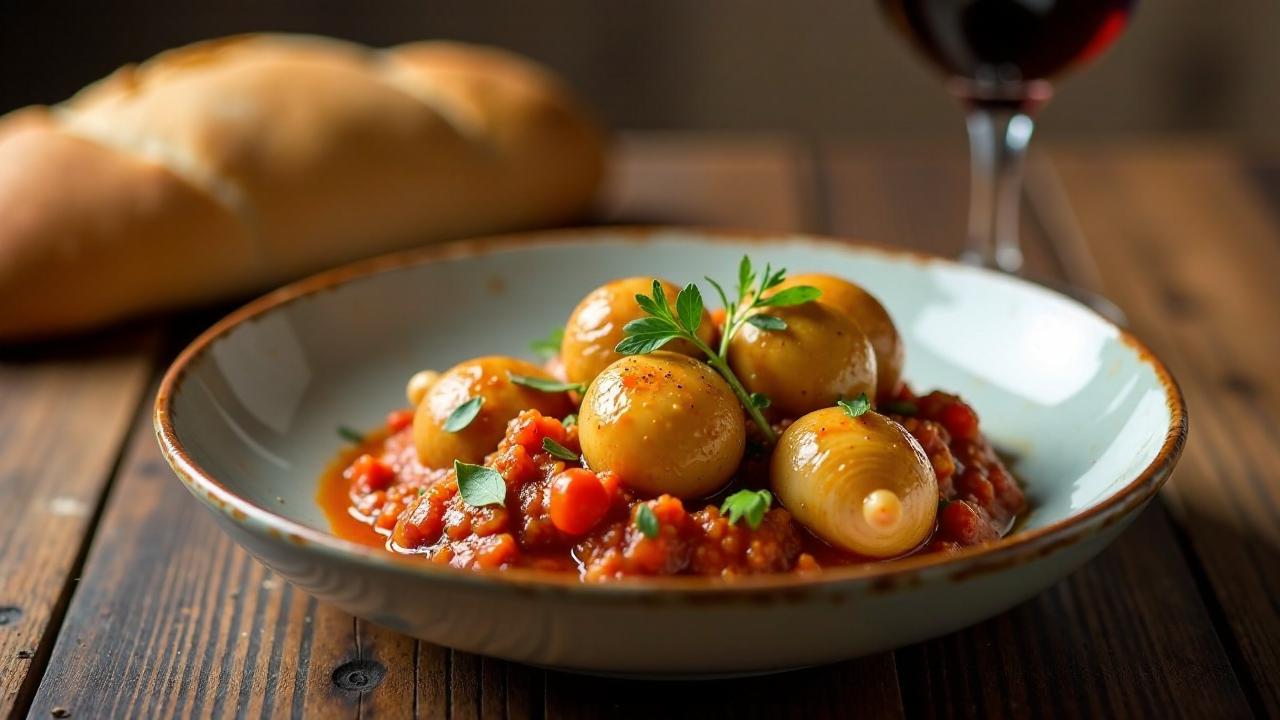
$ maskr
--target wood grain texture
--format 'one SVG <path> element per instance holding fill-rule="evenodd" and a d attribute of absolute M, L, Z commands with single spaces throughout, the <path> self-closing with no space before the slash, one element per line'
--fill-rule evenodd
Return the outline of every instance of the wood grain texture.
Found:
<path fill-rule="evenodd" d="M 1246 690 L 1258 713 L 1280 717 L 1280 526 L 1280 378 L 1273 369 L 1280 350 L 1280 205 L 1256 185 L 1257 177 L 1244 171 L 1239 155 L 1217 146 L 1161 146 L 1102 150 L 1061 148 L 1053 156 L 1058 178 L 1075 207 L 1082 238 L 1097 257 L 1105 290 L 1125 305 L 1142 337 L 1170 364 L 1188 400 L 1194 429 L 1179 469 L 1164 493 L 1181 532 L 1201 568 L 1203 589 L 1218 612 L 1218 620 Z"/>
<path fill-rule="evenodd" d="M 141 399 L 157 355 L 157 334 L 136 326 L 83 341 L 21 348 L 0 348 L 0 718 L 23 713 L 48 658 L 83 555 L 82 550 L 96 520 L 100 497 L 113 471 L 121 443 Z"/>
<path fill-rule="evenodd" d="M 80 582 L 31 712 L 46 717 L 58 706 L 80 717 L 193 717 L 349 716 L 412 717 L 415 693 L 415 642 L 322 605 L 285 584 L 232 543 L 190 497 L 162 460 L 151 432 L 149 406 L 140 414 Z"/>
<path fill-rule="evenodd" d="M 1187 564 L 1165 507 L 1156 502 L 1107 552 L 1059 585 L 1006 614 L 944 638 L 900 650 L 895 654 L 908 715 L 950 717 L 1055 716 L 1068 717 L 1106 714 L 1197 717 L 1246 715 L 1250 709 L 1196 586 L 1197 567 Z M 947 164 L 947 156 L 845 146 L 832 149 L 827 177 L 836 232 L 952 255 L 958 250 L 963 236 L 966 189 L 960 157 Z M 1039 216 L 1024 214 L 1023 233 L 1029 271 L 1058 280 L 1081 262 L 1080 254 L 1058 250 Z M 1119 267 L 1132 274 L 1146 262 L 1134 256 Z"/>

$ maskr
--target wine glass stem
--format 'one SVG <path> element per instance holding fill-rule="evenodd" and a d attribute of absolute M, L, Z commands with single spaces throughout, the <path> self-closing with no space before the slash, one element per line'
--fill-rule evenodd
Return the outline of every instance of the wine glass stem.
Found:
<path fill-rule="evenodd" d="M 1019 214 L 1025 153 L 1034 128 L 1032 116 L 1015 109 L 975 105 L 970 108 L 967 118 L 971 160 L 971 193 L 968 247 L 962 258 L 969 262 L 1010 273 L 1018 273 L 1023 261 L 1019 238 Z"/>

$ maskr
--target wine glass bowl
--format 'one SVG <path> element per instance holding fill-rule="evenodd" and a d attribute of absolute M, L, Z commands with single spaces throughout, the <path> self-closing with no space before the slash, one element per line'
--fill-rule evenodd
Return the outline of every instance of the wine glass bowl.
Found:
<path fill-rule="evenodd" d="M 967 249 L 961 256 L 966 261 L 1016 274 L 1023 264 L 1018 232 L 1024 154 L 1034 129 L 1034 115 L 1052 97 L 1052 79 L 1098 56 L 1117 39 L 1127 25 L 1137 0 L 880 0 L 891 21 L 947 79 L 947 88 L 965 107 L 971 154 L 971 195 Z"/>

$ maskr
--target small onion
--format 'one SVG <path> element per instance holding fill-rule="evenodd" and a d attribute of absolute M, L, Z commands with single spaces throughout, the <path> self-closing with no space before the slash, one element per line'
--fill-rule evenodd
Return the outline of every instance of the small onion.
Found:
<path fill-rule="evenodd" d="M 806 285 L 818 288 L 822 293 L 818 301 L 835 308 L 853 319 L 868 338 L 874 350 L 877 368 L 877 392 L 880 397 L 888 396 L 895 392 L 900 384 L 905 353 L 904 344 L 889 313 L 875 297 L 856 284 L 835 276 L 817 273 L 790 276 L 769 295 L 794 286 Z"/>
<path fill-rule="evenodd" d="M 901 425 L 873 411 L 854 418 L 838 407 L 818 410 L 796 420 L 782 435 L 772 457 L 771 480 L 774 493 L 795 518 L 830 544 L 867 557 L 886 558 L 909 552 L 924 541 L 934 526 L 939 496 L 936 475 L 919 442 Z"/>
<path fill-rule="evenodd" d="M 749 323 L 741 327 L 729 343 L 727 360 L 746 390 L 769 396 L 774 410 L 787 417 L 796 417 L 820 408 L 832 406 L 841 398 L 852 399 L 863 393 L 873 398 L 876 388 L 876 368 L 874 351 L 868 339 L 853 320 L 837 310 L 818 301 L 789 307 L 767 308 L 755 312 L 786 323 L 785 329 L 763 329 Z"/>
<path fill-rule="evenodd" d="M 507 423 L 525 409 L 534 409 L 553 417 L 561 417 L 573 410 L 568 394 L 543 392 L 511 382 L 511 374 L 554 380 L 544 370 L 526 361 L 502 356 L 487 356 L 460 363 L 442 374 L 429 388 L 417 406 L 413 424 L 413 438 L 419 460 L 429 468 L 448 468 L 457 460 L 472 464 L 481 462 L 486 455 L 494 451 L 505 433 Z M 484 398 L 477 413 L 469 424 L 454 433 L 443 428 L 451 414 L 462 405 L 475 398 Z"/>
<path fill-rule="evenodd" d="M 589 387 L 578 414 L 579 440 L 584 455 L 592 471 L 613 471 L 623 483 L 652 496 L 664 493 L 683 498 L 707 496 L 726 484 L 744 457 L 745 423 L 742 407 L 726 381 L 706 364 L 681 354 L 657 352 L 646 355 L 628 356 L 610 365 Z"/>
<path fill-rule="evenodd" d="M 654 279 L 649 277 L 634 277 L 611 281 L 595 289 L 579 302 L 567 321 L 561 348 L 561 355 L 567 380 L 577 383 L 589 383 L 608 366 L 622 356 L 613 349 L 625 336 L 623 329 L 628 322 L 647 316 L 635 301 L 636 294 L 651 296 Z M 697 336 L 707 343 L 712 342 L 716 331 L 708 314 L 704 310 Z M 666 344 L 665 350 L 697 357 L 701 355 L 691 343 L 680 340 Z M 661 284 L 669 305 L 673 306 L 680 289 L 669 281 L 661 280 Z"/>

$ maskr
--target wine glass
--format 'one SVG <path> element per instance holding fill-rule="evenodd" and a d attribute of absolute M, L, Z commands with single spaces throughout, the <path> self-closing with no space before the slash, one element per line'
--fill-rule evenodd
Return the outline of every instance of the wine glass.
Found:
<path fill-rule="evenodd" d="M 948 76 L 947 87 L 966 109 L 971 161 L 971 193 L 967 247 L 961 258 L 969 262 L 1009 273 L 1019 273 L 1023 260 L 1018 234 L 1024 155 L 1033 131 L 1035 113 L 1052 97 L 1052 78 L 1099 55 L 1123 32 L 1137 0 L 880 0 L 893 24 L 934 64 Z M 1115 306 L 1100 298 L 1084 296 L 1085 301 L 1106 313 Z"/>

